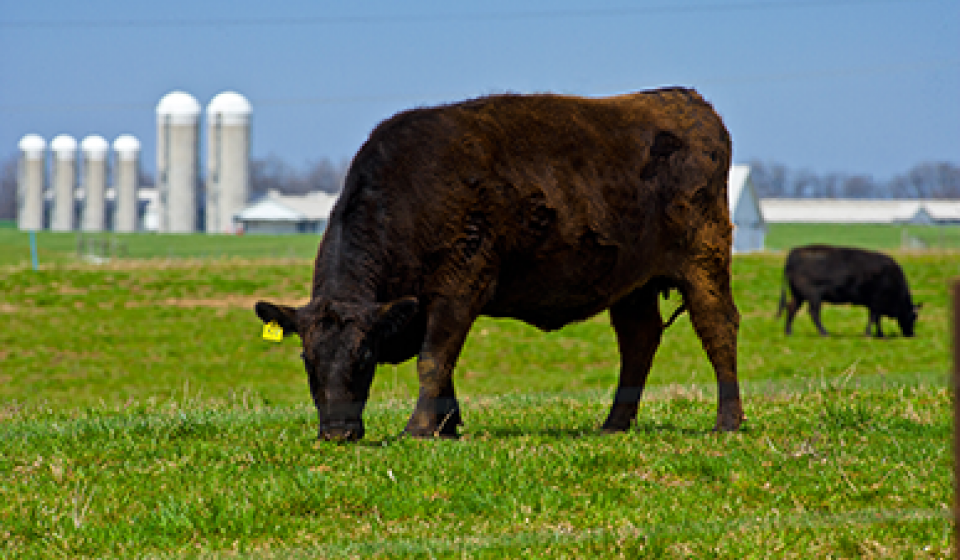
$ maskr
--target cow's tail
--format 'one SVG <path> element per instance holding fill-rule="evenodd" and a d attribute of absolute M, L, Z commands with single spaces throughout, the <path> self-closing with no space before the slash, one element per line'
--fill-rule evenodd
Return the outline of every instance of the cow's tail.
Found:
<path fill-rule="evenodd" d="M 686 303 L 684 300 L 679 307 L 675 309 L 671 316 L 668 320 L 663 326 L 664 329 L 670 327 L 680 314 L 687 310 Z"/>
<path fill-rule="evenodd" d="M 784 309 L 786 308 L 786 285 L 787 283 L 786 274 L 784 274 L 781 286 L 781 290 L 779 303 L 776 315 L 776 318 L 780 318 Z"/>
<path fill-rule="evenodd" d="M 687 311 L 686 301 L 681 295 L 681 303 L 673 312 L 669 318 L 663 325 L 663 329 L 670 327 L 674 322 L 683 312 Z M 664 300 L 669 299 L 671 287 L 669 286 L 661 288 L 661 294 Z"/>

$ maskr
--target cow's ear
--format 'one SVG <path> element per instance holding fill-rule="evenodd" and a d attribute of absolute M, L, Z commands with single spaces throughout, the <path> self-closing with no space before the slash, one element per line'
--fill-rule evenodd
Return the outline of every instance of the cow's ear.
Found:
<path fill-rule="evenodd" d="M 417 299 L 411 296 L 398 299 L 382 305 L 377 308 L 373 331 L 374 338 L 379 341 L 388 339 L 399 333 L 416 314 L 419 306 Z"/>
<path fill-rule="evenodd" d="M 277 305 L 264 301 L 258 301 L 255 305 L 255 311 L 258 317 L 266 324 L 276 322 L 283 329 L 284 335 L 292 333 L 298 333 L 296 318 L 296 309 L 288 306 Z"/>

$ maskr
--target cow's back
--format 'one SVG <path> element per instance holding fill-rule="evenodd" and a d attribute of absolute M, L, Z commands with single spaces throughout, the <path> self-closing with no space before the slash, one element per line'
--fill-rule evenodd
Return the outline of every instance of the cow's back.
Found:
<path fill-rule="evenodd" d="M 693 91 L 675 89 L 600 99 L 587 99 L 552 95 L 487 97 L 454 105 L 404 112 L 378 126 L 355 159 L 331 221 L 331 227 L 349 230 L 341 239 L 379 253 L 371 258 L 390 264 L 395 280 L 378 299 L 454 289 L 481 290 L 488 287 L 469 283 L 495 269 L 495 291 L 484 313 L 519 317 L 548 329 L 591 315 L 654 275 L 670 275 L 679 255 L 688 255 L 704 244 L 729 253 L 730 226 L 726 198 L 726 176 L 730 161 L 730 139 L 718 115 Z"/>
<path fill-rule="evenodd" d="M 818 299 L 829 302 L 866 305 L 892 315 L 898 313 L 905 301 L 910 305 L 910 295 L 902 268 L 889 256 L 878 252 L 855 248 L 820 245 L 809 245 L 791 250 L 786 261 L 785 274 L 790 284 L 810 292 L 804 297 L 810 297 L 814 292 Z"/>

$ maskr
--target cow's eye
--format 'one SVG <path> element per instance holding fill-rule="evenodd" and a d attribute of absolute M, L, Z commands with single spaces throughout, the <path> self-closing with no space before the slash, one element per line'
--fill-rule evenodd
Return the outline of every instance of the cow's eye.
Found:
<path fill-rule="evenodd" d="M 361 369 L 365 369 L 370 366 L 374 358 L 373 352 L 370 348 L 365 345 L 359 350 L 358 357 L 358 363 Z"/>

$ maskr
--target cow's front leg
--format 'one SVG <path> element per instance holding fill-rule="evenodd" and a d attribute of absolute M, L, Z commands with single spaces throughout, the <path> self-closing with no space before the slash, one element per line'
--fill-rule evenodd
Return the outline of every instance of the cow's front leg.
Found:
<path fill-rule="evenodd" d="M 787 336 L 792 335 L 792 324 L 797 313 L 803 302 L 804 301 L 796 296 L 793 296 L 787 305 L 785 327 L 784 331 Z"/>
<path fill-rule="evenodd" d="M 823 336 L 828 336 L 828 331 L 823 327 L 820 316 L 821 302 L 819 299 L 811 299 L 809 303 L 808 309 L 812 320 L 820 335 Z"/>
<path fill-rule="evenodd" d="M 474 318 L 468 306 L 458 306 L 455 302 L 435 303 L 428 316 L 427 331 L 417 365 L 419 384 L 419 394 L 416 406 L 404 431 L 415 437 L 457 437 L 457 426 L 462 425 L 462 419 L 454 388 L 453 375 L 455 364 Z"/>
<path fill-rule="evenodd" d="M 325 419 L 323 411 L 325 407 L 324 389 L 323 386 L 312 372 L 312 368 L 307 362 L 304 355 L 305 365 L 307 372 L 308 383 L 311 395 L 314 402 L 318 417 L 318 439 L 322 440 L 325 439 L 326 430 L 325 427 Z"/>
<path fill-rule="evenodd" d="M 418 360 L 419 396 L 414 410 L 404 431 L 415 437 L 458 437 L 457 426 L 463 424 L 458 401 L 455 394 L 452 376 L 454 363 L 447 364 L 431 355 L 422 355 Z"/>
<path fill-rule="evenodd" d="M 642 395 L 647 377 L 664 328 L 657 301 L 658 291 L 649 285 L 636 291 L 611 307 L 610 312 L 611 322 L 616 333 L 621 359 L 621 369 L 619 382 L 609 414 L 602 428 L 606 432 L 615 432 L 628 430 L 637 413 L 638 401 Z"/>

